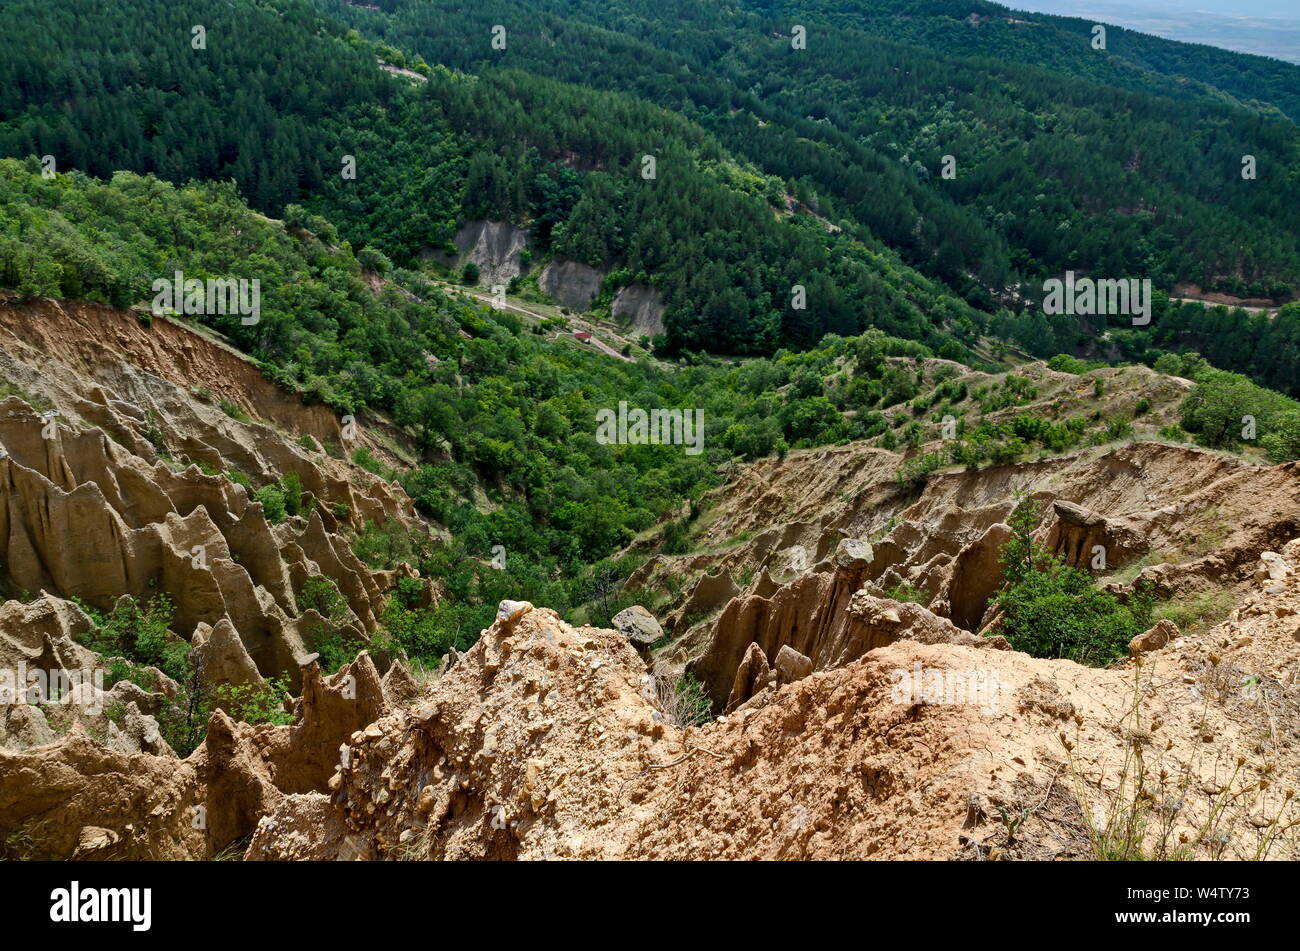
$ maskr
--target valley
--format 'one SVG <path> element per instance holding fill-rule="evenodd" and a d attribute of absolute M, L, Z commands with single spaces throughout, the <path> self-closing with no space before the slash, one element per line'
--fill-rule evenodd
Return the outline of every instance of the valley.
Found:
<path fill-rule="evenodd" d="M 227 862 L 299 862 L 274 897 L 320 912 L 321 895 L 352 894 L 325 862 L 844 860 L 1077 863 L 1245 863 L 1300 860 L 1300 66 L 978 0 L 565 0 L 374 0 L 233 0 L 195 12 L 161 0 L 11 0 L 0 11 L 0 857 L 63 876 L 62 862 L 183 863 L 169 886 L 231 888 Z M 1051 879 L 1054 901 L 999 885 L 1021 906 L 1059 913 L 1068 894 L 1098 913 L 1100 887 Z"/>

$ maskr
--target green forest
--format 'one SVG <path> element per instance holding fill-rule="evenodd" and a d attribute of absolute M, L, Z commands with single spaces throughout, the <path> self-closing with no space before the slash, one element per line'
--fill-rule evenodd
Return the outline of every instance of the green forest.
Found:
<path fill-rule="evenodd" d="M 1010 22 L 985 3 L 841 4 L 480 3 L 469 9 L 413 0 L 359 6 L 327 0 L 216 5 L 204 19 L 206 48 L 192 49 L 192 15 L 158 0 L 78 1 L 57 6 L 15 1 L 0 16 L 0 155 L 53 157 L 57 166 L 105 178 L 122 168 L 172 181 L 233 180 L 253 207 L 278 219 L 291 204 L 333 221 L 342 236 L 407 268 L 449 244 L 460 223 L 506 219 L 530 228 L 537 254 L 575 259 L 600 270 L 611 284 L 646 282 L 659 289 L 667 309 L 662 353 L 770 354 L 874 327 L 963 360 L 990 334 L 1043 357 L 1062 350 L 1105 356 L 1100 321 L 1048 322 L 1035 310 L 1044 277 L 1066 270 L 1148 278 L 1166 293 L 1178 283 L 1285 303 L 1300 285 L 1300 137 L 1292 118 L 1299 84 L 1292 66 L 1116 31 L 1106 56 L 1091 56 L 1082 22 L 1045 17 L 1031 29 Z M 1242 328 L 1259 346 L 1222 346 L 1215 363 L 1290 391 L 1298 377 L 1292 351 L 1285 368 L 1266 365 L 1292 330 Z M 1226 318 L 1188 313 L 1138 332 L 1117 329 L 1121 358 L 1144 359 L 1152 348 L 1207 348 L 1204 329 Z M 1258 74 L 1251 96 L 1225 73 L 1245 62 Z M 791 49 L 790 26 L 797 18 L 810 31 L 806 49 Z M 1242 155 L 1255 156 L 1257 179 L 1241 178 Z M 490 43 L 495 24 L 507 25 L 504 50 Z M 808 308 L 792 307 L 793 287 L 806 289 Z M 356 160 L 356 179 L 339 174 L 346 155 Z M 655 178 L 640 175 L 646 154 L 656 158 Z M 942 177 L 944 156 L 954 157 L 955 178 Z M 377 59 L 412 75 L 385 73 Z"/>

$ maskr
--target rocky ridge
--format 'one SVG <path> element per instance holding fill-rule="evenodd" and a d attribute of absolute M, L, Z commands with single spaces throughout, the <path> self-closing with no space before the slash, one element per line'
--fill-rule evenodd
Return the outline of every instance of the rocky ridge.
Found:
<path fill-rule="evenodd" d="M 289 799 L 259 824 L 248 854 L 255 859 L 678 858 L 1091 858 L 1105 844 L 1107 823 L 1145 801 L 1134 793 L 1133 750 L 1147 758 L 1140 785 L 1169 810 L 1151 813 L 1148 847 L 1161 837 L 1193 857 L 1290 858 L 1296 855 L 1294 784 L 1300 726 L 1300 543 L 1297 539 L 1277 553 L 1285 575 L 1260 580 L 1228 621 L 1201 635 L 1179 638 L 1111 669 L 1097 669 L 959 642 L 902 637 L 876 646 L 847 664 L 777 682 L 705 727 L 680 729 L 646 688 L 646 664 L 617 633 L 569 626 L 542 607 L 497 623 L 420 701 L 353 734 L 326 791 Z M 874 599 L 858 606 L 861 612 L 904 613 L 906 606 Z"/>

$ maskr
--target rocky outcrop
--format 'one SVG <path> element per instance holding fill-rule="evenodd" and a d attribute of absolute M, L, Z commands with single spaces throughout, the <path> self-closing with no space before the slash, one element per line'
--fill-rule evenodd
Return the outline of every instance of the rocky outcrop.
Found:
<path fill-rule="evenodd" d="M 586 310 L 597 297 L 603 275 L 591 267 L 574 261 L 557 259 L 547 264 L 539 276 L 538 281 L 540 289 L 558 304 L 579 311 Z"/>
<path fill-rule="evenodd" d="M 1003 567 L 1000 561 L 1001 550 L 1011 535 L 1010 526 L 1000 522 L 991 526 L 980 538 L 963 548 L 953 560 L 945 583 L 940 589 L 939 600 L 947 606 L 947 615 L 957 626 L 970 631 L 978 631 L 989 600 L 1003 584 Z"/>
<path fill-rule="evenodd" d="M 614 751 L 630 743 L 649 757 L 668 753 L 665 727 L 642 694 L 644 663 L 621 633 L 565 626 L 553 611 L 530 608 L 496 622 L 439 682 L 436 691 L 413 709 L 392 713 L 352 736 L 327 795 L 287 804 L 260 824 L 249 849 L 248 858 L 356 857 L 507 858 L 602 853 L 601 836 L 581 836 L 579 829 L 594 829 L 617 803 L 612 795 L 622 781 L 634 778 L 641 765 L 617 755 L 607 766 L 603 757 L 585 759 L 595 736 L 609 736 Z M 520 849 L 521 836 L 532 840 L 527 850 Z M 295 818 L 306 808 L 309 821 Z"/>
<path fill-rule="evenodd" d="M 734 694 L 738 670 L 751 644 L 758 644 L 769 666 L 773 665 L 782 646 L 786 645 L 813 661 L 814 666 L 825 666 L 821 661 L 843 649 L 845 632 L 848 626 L 847 609 L 850 598 L 863 581 L 859 570 L 838 570 L 807 574 L 783 586 L 770 599 L 761 596 L 737 597 L 728 602 L 712 627 L 713 635 L 707 650 L 688 665 L 688 669 L 703 685 L 714 706 L 721 709 Z"/>
<path fill-rule="evenodd" d="M 611 313 L 615 320 L 628 325 L 628 333 L 634 335 L 645 335 L 652 336 L 664 333 L 665 329 L 663 318 L 665 308 L 658 290 L 648 285 L 632 284 L 621 289 L 613 299 L 611 306 Z"/>
<path fill-rule="evenodd" d="M 236 630 L 248 659 L 263 676 L 296 671 L 296 659 L 307 653 L 321 619 L 299 612 L 295 594 L 308 578 L 324 575 L 334 580 L 350 611 L 341 626 L 359 640 L 375 627 L 388 592 L 352 552 L 346 539 L 327 530 L 320 510 L 272 527 L 241 485 L 191 469 L 178 473 L 161 464 L 149 465 L 98 432 L 55 427 L 49 439 L 41 438 L 46 422 L 20 399 L 0 401 L 0 441 L 9 451 L 0 464 L 0 557 L 12 588 L 78 598 L 105 612 L 125 593 L 142 601 L 165 594 L 174 606 L 174 629 L 187 636 L 198 629 L 236 682 L 249 672 L 245 658 L 230 649 L 229 635 Z"/>
<path fill-rule="evenodd" d="M 1134 656 L 1156 650 L 1165 646 L 1181 633 L 1173 622 L 1166 619 L 1162 619 L 1150 629 L 1132 639 L 1128 646 L 1129 653 Z"/>
<path fill-rule="evenodd" d="M 128 703 L 122 727 L 110 723 L 106 738 L 93 738 L 80 720 L 65 735 L 21 751 L 0 749 L 0 842 L 25 843 L 29 858 L 196 859 L 210 857 L 251 832 L 260 818 L 278 807 L 288 795 L 324 789 L 337 763 L 339 747 L 354 733 L 392 710 L 371 659 L 365 653 L 331 677 L 323 677 L 314 662 L 305 671 L 295 724 L 284 726 L 238 724 L 220 709 L 212 713 L 206 741 L 188 758 L 180 761 L 158 736 L 156 722 Z"/>
<path fill-rule="evenodd" d="M 74 598 L 105 612 L 124 594 L 141 600 L 166 595 L 174 610 L 172 629 L 195 645 L 212 683 L 243 683 L 285 672 L 296 685 L 299 658 L 314 650 L 318 637 L 335 634 L 363 642 L 374 629 L 390 588 L 414 571 L 372 572 L 354 556 L 343 529 L 395 522 L 413 532 L 427 531 L 402 489 L 321 450 L 321 443 L 346 444 L 345 435 L 333 414 L 274 387 L 250 362 L 217 340 L 163 317 L 146 324 L 131 312 L 77 301 L 0 302 L 0 372 L 22 396 L 0 400 L 0 593 L 48 592 L 58 600 Z M 254 486 L 281 481 L 301 486 L 301 514 L 272 526 L 244 481 Z M 326 621 L 296 603 L 306 581 L 329 577 L 347 602 L 344 616 Z M 363 425 L 353 445 L 369 445 Z"/>
<path fill-rule="evenodd" d="M 61 859 L 76 858 L 149 860 L 205 857 L 209 853 L 204 832 L 194 827 L 203 799 L 193 764 L 175 758 L 115 750 L 90 737 L 79 724 L 58 741 L 21 752 L 0 749 L 0 835 L 20 857 Z M 83 829 L 90 831 L 83 842 Z"/>
<path fill-rule="evenodd" d="M 703 685 L 717 709 L 749 698 L 739 684 L 754 679 L 750 673 L 741 674 L 740 668 L 748 663 L 753 670 L 763 670 L 750 655 L 751 646 L 757 644 L 767 665 L 789 676 L 804 666 L 796 657 L 805 658 L 812 669 L 822 670 L 850 663 L 869 650 L 905 636 L 928 643 L 962 643 L 978 646 L 987 643 L 919 605 L 875 597 L 863 588 L 877 559 L 873 548 L 857 539 L 842 539 L 836 554 L 818 566 L 824 570 L 798 576 L 768 596 L 755 594 L 730 600 L 712 626 L 713 635 L 704 652 L 687 666 Z M 788 648 L 792 655 L 783 667 L 780 655 Z"/>
<path fill-rule="evenodd" d="M 1051 505 L 1055 521 L 1048 531 L 1046 547 L 1060 556 L 1066 564 L 1087 570 L 1098 562 L 1102 571 L 1109 567 L 1119 567 L 1147 549 L 1140 532 L 1120 520 L 1110 519 L 1081 505 L 1057 498 Z"/>
<path fill-rule="evenodd" d="M 1122 769 L 1133 737 L 1159 731 L 1160 768 L 1167 795 L 1180 794 L 1168 839 L 1190 857 L 1253 858 L 1264 840 L 1271 858 L 1295 858 L 1295 842 L 1274 831 L 1300 814 L 1281 783 L 1258 780 L 1294 771 L 1300 718 L 1290 682 L 1300 658 L 1296 627 L 1300 580 L 1293 576 L 1253 596 L 1220 628 L 1199 637 L 1182 637 L 1134 663 L 1101 670 L 942 640 L 957 630 L 919 606 L 858 598 L 858 623 L 879 629 L 886 640 L 843 666 L 806 673 L 789 645 L 777 670 L 752 643 L 737 671 L 737 684 L 766 682 L 762 704 L 751 700 L 704 727 L 681 729 L 658 706 L 660 694 L 645 690 L 646 664 L 617 632 L 569 627 L 548 609 L 531 609 L 493 625 L 417 706 L 389 713 L 352 737 L 326 792 L 286 799 L 258 825 L 247 856 L 256 859 L 996 858 L 1088 858 L 1104 816 L 1125 808 L 1133 793 Z M 1014 836 L 997 816 L 1025 815 Z M 1243 682 L 1267 697 L 1256 702 L 1240 693 Z M 1218 835 L 1226 826 L 1259 834 Z"/>
<path fill-rule="evenodd" d="M 1043 513 L 1036 541 L 1087 572 L 1122 599 L 1140 584 L 1162 599 L 1196 598 L 1211 590 L 1240 588 L 1254 573 L 1262 552 L 1274 551 L 1300 527 L 1300 465 L 1258 467 L 1203 450 L 1140 441 L 1109 451 L 1088 450 L 1074 455 L 976 470 L 932 474 L 919 498 L 899 491 L 894 477 L 900 457 L 866 446 L 811 450 L 744 466 L 730 484 L 716 493 L 708 526 L 698 540 L 706 553 L 654 557 L 633 574 L 627 585 L 677 598 L 663 616 L 674 638 L 661 655 L 709 675 L 709 695 L 719 708 L 730 696 L 736 671 L 755 632 L 768 626 L 776 604 L 786 617 L 775 626 L 793 632 L 795 616 L 805 626 L 826 595 L 822 582 L 799 581 L 798 562 L 825 576 L 830 570 L 829 553 L 845 539 L 870 540 L 857 584 L 875 596 L 916 592 L 934 613 L 973 633 L 996 629 L 987 605 L 1002 583 L 1000 552 L 1009 535 L 1008 521 L 1020 498 Z M 703 578 L 725 574 L 754 580 L 711 621 L 682 610 Z M 775 644 L 763 643 L 768 663 L 775 659 Z M 803 616 L 788 606 L 798 600 L 808 605 Z M 791 640 L 792 647 L 815 658 L 817 653 Z"/>
<path fill-rule="evenodd" d="M 458 230 L 453 240 L 457 252 L 455 256 L 444 254 L 433 255 L 444 265 L 458 269 L 470 262 L 479 268 L 480 283 L 487 285 L 504 284 L 526 272 L 521 255 L 529 244 L 528 232 L 509 223 L 479 220 L 468 222 Z"/>
<path fill-rule="evenodd" d="M 678 628 L 712 613 L 735 598 L 741 593 L 733 578 L 726 571 L 715 574 L 704 574 L 700 576 L 679 609 L 672 614 L 669 619 L 670 626 Z"/>
<path fill-rule="evenodd" d="M 323 405 L 305 406 L 300 397 L 271 383 L 251 361 L 207 333 L 201 335 L 180 322 L 159 316 L 146 325 L 134 312 L 85 302 L 41 300 L 23 303 L 0 298 L 0 376 L 58 413 L 59 427 L 100 431 L 110 440 L 149 465 L 202 466 L 208 471 L 243 473 L 257 486 L 294 474 L 309 498 L 315 500 L 330 531 L 340 522 L 355 528 L 395 518 L 414 528 L 420 522 L 406 493 L 354 464 L 328 455 L 321 446 L 342 455 L 364 447 L 381 459 L 398 462 L 390 449 L 394 432 L 382 422 L 357 421 L 345 434 L 341 420 Z M 28 445 L 40 446 L 41 440 L 27 436 Z M 12 449 L 2 434 L 0 448 Z"/>

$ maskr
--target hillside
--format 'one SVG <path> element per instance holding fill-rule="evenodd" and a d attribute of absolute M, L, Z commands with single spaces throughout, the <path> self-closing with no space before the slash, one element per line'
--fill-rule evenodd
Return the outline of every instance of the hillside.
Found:
<path fill-rule="evenodd" d="M 1093 56 L 1074 21 L 1048 19 L 1026 28 L 995 15 L 973 27 L 959 4 L 922 4 L 906 19 L 841 14 L 832 5 L 761 14 L 736 5 L 690 12 L 632 3 L 530 8 L 502 51 L 491 48 L 491 28 L 521 14 L 512 6 L 443 7 L 416 0 L 369 5 L 284 1 L 282 11 L 244 3 L 214 11 L 211 35 L 256 38 L 186 52 L 201 68 L 166 54 L 190 29 L 180 12 L 149 0 L 121 0 L 74 11 L 95 43 L 65 72 L 68 15 L 38 5 L 12 4 L 4 15 L 32 24 L 43 46 L 35 59 L 19 46 L 0 48 L 0 151 L 15 156 L 52 154 L 59 166 L 105 176 L 122 167 L 171 179 L 232 177 L 257 208 L 277 217 L 295 201 L 336 221 L 345 237 L 407 266 L 421 252 L 450 250 L 460 224 L 475 220 L 511 221 L 530 229 L 537 257 L 590 266 L 608 291 L 649 284 L 661 295 L 667 352 L 767 353 L 874 326 L 963 355 L 988 332 L 1015 340 L 1040 356 L 1096 346 L 1106 320 L 1032 321 L 1044 278 L 1067 270 L 1150 279 L 1161 292 L 1187 281 L 1211 291 L 1287 302 L 1300 282 L 1294 167 L 1298 141 L 1294 120 L 1246 99 L 1223 58 L 1291 109 L 1300 84 L 1297 67 L 1146 38 Z M 1126 358 L 1193 345 L 1157 323 L 1119 338 Z M 1269 345 L 1222 364 L 1278 387 L 1296 379 L 1257 368 Z M 791 15 L 807 19 L 817 42 L 795 51 L 787 31 Z M 1240 177 L 1244 155 L 1255 157 L 1256 179 Z M 794 307 L 794 286 L 804 288 L 812 307 Z M 956 177 L 942 175 L 945 154 L 956 161 Z M 643 178 L 646 155 L 664 172 Z M 339 175 L 350 155 L 361 177 Z"/>
<path fill-rule="evenodd" d="M 606 860 L 1251 861 L 1300 859 L 1300 210 L 1300 66 L 1113 30 L 1097 49 L 1087 20 L 1021 13 L 984 0 L 480 0 L 230 0 L 195 12 L 160 0 L 11 1 L 0 8 L 0 860 L 186 861 L 170 884 L 229 880 L 224 860 L 304 862 L 267 896 L 319 911 L 321 895 L 402 897 L 375 878 L 354 886 L 324 860 Z"/>
<path fill-rule="evenodd" d="M 440 443 L 400 412 L 397 421 L 371 413 L 345 433 L 339 410 L 305 402 L 278 363 L 258 363 L 186 318 L 91 303 L 13 297 L 2 303 L 5 660 L 70 670 L 100 667 L 102 690 L 81 706 L 24 703 L 7 709 L 0 776 L 31 778 L 7 784 L 0 815 L 7 857 L 1088 856 L 1100 832 L 1081 820 L 1077 796 L 1123 797 L 1107 771 L 1116 766 L 1109 696 L 1122 696 L 1131 675 L 1122 663 L 1088 666 L 1007 649 L 1017 644 L 1014 609 L 998 601 L 1007 583 L 997 555 L 1022 513 L 1040 509 L 1037 539 L 1115 604 L 1185 632 L 1158 662 L 1212 681 L 1222 707 L 1202 718 L 1218 756 L 1248 755 L 1241 718 L 1258 714 L 1234 698 L 1214 664 L 1233 643 L 1232 670 L 1262 685 L 1270 710 L 1290 711 L 1287 580 L 1295 576 L 1296 463 L 1267 467 L 1264 448 L 1239 445 L 1248 459 L 1176 445 L 1208 396 L 1229 415 L 1256 404 L 1287 416 L 1291 402 L 1214 369 L 1186 366 L 1195 378 L 1060 359 L 988 374 L 926 354 L 923 347 L 877 334 L 829 339 L 806 355 L 695 368 L 630 362 L 531 333 L 505 313 L 427 287 L 423 301 L 373 275 L 370 281 L 346 249 L 326 252 L 311 232 L 298 232 L 243 211 L 227 192 L 159 189 L 173 220 L 201 230 L 220 220 L 320 280 L 320 254 L 377 324 L 405 319 L 440 359 L 421 362 L 432 375 L 451 362 L 468 411 L 474 400 L 509 393 L 500 363 L 476 371 L 474 342 L 496 340 L 516 366 L 530 363 L 530 398 L 548 377 L 572 420 L 519 404 L 523 471 L 588 494 L 586 507 L 557 506 L 545 483 L 516 481 L 517 465 L 496 470 L 451 428 Z M 691 810 L 663 812 L 657 766 L 719 763 L 750 721 L 761 734 L 798 713 L 806 745 L 854 708 L 892 716 L 878 694 L 892 665 L 967 666 L 973 650 L 998 659 L 998 673 L 1021 699 L 1004 736 L 1020 737 L 997 761 L 1026 754 L 1042 711 L 1074 710 L 1100 728 L 1080 732 L 1075 761 L 1034 747 L 1035 767 L 993 783 L 957 784 L 923 809 L 899 799 L 848 837 L 806 839 L 804 827 L 752 839 L 744 824 L 720 838 L 687 832 Z M 593 484 L 583 490 L 573 454 L 562 469 L 527 462 L 565 422 L 576 429 L 599 401 L 636 377 L 673 401 L 733 415 L 711 424 L 708 452 L 691 482 L 675 447 L 618 446 L 611 456 L 586 455 Z M 408 790 L 394 815 L 401 826 L 333 813 L 327 792 L 349 786 L 348 802 L 378 794 L 371 785 L 414 721 L 438 735 L 458 722 L 517 724 L 474 740 L 434 769 L 470 770 L 471 801 L 435 787 Z M 818 827 L 827 819 L 818 776 L 849 763 L 901 756 L 892 783 L 921 783 L 943 760 L 919 764 L 914 751 L 953 742 L 966 720 L 920 720 L 912 744 L 848 748 L 825 761 L 804 759 L 798 780 L 776 740 L 763 741 L 763 784 Z M 998 804 L 1051 815 L 1074 831 L 1008 841 L 993 828 L 971 834 L 959 804 L 976 795 L 986 816 Z M 593 739 L 631 723 L 644 738 L 578 784 L 563 784 Z M 120 175 L 112 186 L 60 180 L 92 206 L 149 183 Z M 630 642 L 627 605 L 648 604 L 664 623 L 659 635 Z M 1260 825 L 1259 855 L 1289 855 L 1289 818 Z M 620 530 L 594 507 L 609 510 L 612 471 L 636 505 Z M 1183 785 L 1213 766 L 1182 747 L 1168 753 Z M 1249 824 L 1275 805 L 1267 796 L 1214 820 Z M 1144 714 L 1187 725 L 1174 696 Z M 356 767 L 337 768 L 330 750 L 342 743 L 357 750 Z M 530 663 L 578 680 L 537 684 Z M 485 842 L 475 830 L 485 815 L 506 818 Z M 1224 854 L 1203 833 L 1188 855 Z M 1064 769 L 1080 769 L 1081 786 L 1056 788 Z M 549 608 L 533 611 L 510 598 L 560 605 L 569 623 Z M 211 822 L 198 831 L 185 819 L 202 804 Z M 517 744 L 539 742 L 544 754 L 520 759 Z M 492 567 L 493 545 L 504 541 L 507 566 Z M 541 702 L 544 720 L 515 709 Z M 632 786 L 631 813 L 614 806 Z"/>

